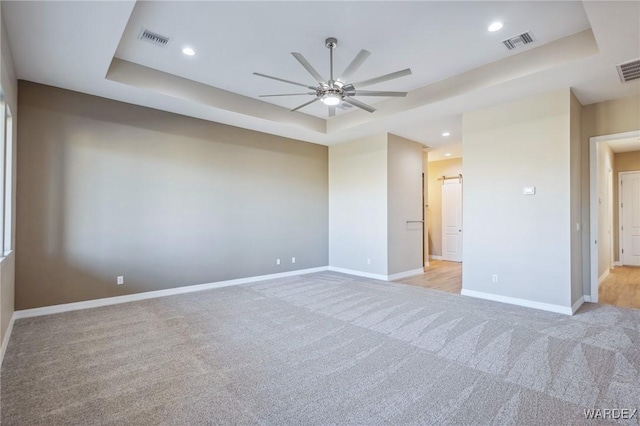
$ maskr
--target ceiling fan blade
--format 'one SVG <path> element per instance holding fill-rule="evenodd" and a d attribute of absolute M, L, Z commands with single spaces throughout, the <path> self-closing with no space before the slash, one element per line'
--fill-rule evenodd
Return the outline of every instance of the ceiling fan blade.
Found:
<path fill-rule="evenodd" d="M 338 80 L 343 82 L 347 82 L 351 76 L 362 64 L 369 57 L 371 53 L 364 49 L 361 50 L 347 67 L 342 74 L 338 79 Z"/>
<path fill-rule="evenodd" d="M 281 94 L 273 94 L 263 95 L 259 95 L 259 97 L 273 97 L 290 96 L 309 95 L 316 95 L 316 92 L 309 92 L 305 93 L 301 93 Z"/>
<path fill-rule="evenodd" d="M 336 114 L 336 106 L 330 106 L 328 107 L 329 113 L 329 117 L 334 117 Z"/>
<path fill-rule="evenodd" d="M 344 96 L 343 101 L 354 106 L 364 110 L 370 113 L 372 113 L 376 111 L 376 109 L 351 97 L 345 97 Z"/>
<path fill-rule="evenodd" d="M 301 53 L 293 52 L 291 53 L 300 64 L 320 83 L 326 81 L 304 57 Z"/>
<path fill-rule="evenodd" d="M 356 96 L 375 96 L 398 97 L 405 97 L 407 94 L 407 92 L 389 91 L 374 91 L 360 90 L 356 90 L 355 95 Z"/>
<path fill-rule="evenodd" d="M 313 103 L 319 100 L 321 98 L 316 97 L 316 98 L 295 108 L 290 110 L 290 112 L 292 112 L 296 111 Z"/>
<path fill-rule="evenodd" d="M 284 79 L 255 72 L 253 74 L 258 76 L 275 80 L 303 87 L 314 90 L 316 90 L 316 88 L 302 83 L 299 83 Z"/>
<path fill-rule="evenodd" d="M 353 83 L 353 86 L 358 87 L 364 87 L 375 84 L 387 81 L 412 74 L 411 70 L 408 68 L 403 70 L 384 75 L 374 78 L 362 81 L 357 83 Z"/>

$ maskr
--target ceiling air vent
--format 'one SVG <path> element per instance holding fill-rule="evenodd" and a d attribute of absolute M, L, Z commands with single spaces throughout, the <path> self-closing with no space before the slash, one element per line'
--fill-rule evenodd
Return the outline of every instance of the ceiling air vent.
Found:
<path fill-rule="evenodd" d="M 170 38 L 158 34 L 145 29 L 140 33 L 139 39 L 150 43 L 155 45 L 164 47 L 168 45 L 170 41 Z"/>
<path fill-rule="evenodd" d="M 508 48 L 506 49 L 512 50 L 534 42 L 534 38 L 530 32 L 526 32 L 508 39 L 501 42 Z"/>
<path fill-rule="evenodd" d="M 621 82 L 625 83 L 640 78 L 640 57 L 639 59 L 633 60 L 620 64 L 616 66 Z"/>

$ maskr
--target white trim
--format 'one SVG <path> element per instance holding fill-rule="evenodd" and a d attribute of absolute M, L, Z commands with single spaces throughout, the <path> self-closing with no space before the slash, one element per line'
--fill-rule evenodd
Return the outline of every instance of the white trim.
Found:
<path fill-rule="evenodd" d="M 357 276 L 385 281 L 388 280 L 386 275 L 377 274 L 360 271 L 343 268 L 330 266 L 326 269 L 333 272 L 337 272 Z"/>
<path fill-rule="evenodd" d="M 616 140 L 636 137 L 640 137 L 640 130 L 634 131 L 607 135 L 594 137 L 589 137 L 589 147 L 590 167 L 589 171 L 590 193 L 590 231 L 589 236 L 591 273 L 590 274 L 591 299 L 592 303 L 598 303 L 598 266 L 597 247 L 596 243 L 598 232 L 597 222 L 598 217 L 597 212 L 597 143 Z"/>
<path fill-rule="evenodd" d="M 462 289 L 461 295 L 505 303 L 543 310 L 568 315 L 573 315 L 572 307 L 545 303 L 522 299 L 499 295 L 481 292 L 472 290 Z"/>
<path fill-rule="evenodd" d="M 15 319 L 15 313 L 11 318 L 4 336 L 1 347 L 0 348 L 0 368 L 2 365 L 8 344 L 12 331 Z"/>
<path fill-rule="evenodd" d="M 14 252 L 13 250 L 10 250 L 6 252 L 5 251 L 4 256 L 0 257 L 0 266 L 4 264 L 5 262 L 6 261 L 13 256 Z"/>
<path fill-rule="evenodd" d="M 615 262 L 614 262 L 613 266 L 616 267 L 624 266 L 623 265 L 621 261 L 617 261 Z"/>
<path fill-rule="evenodd" d="M 405 278 L 424 274 L 424 269 L 422 268 L 418 268 L 420 269 L 416 269 L 403 272 L 394 274 L 387 276 L 387 281 L 392 281 L 399 280 Z"/>
<path fill-rule="evenodd" d="M 582 296 L 572 305 L 571 309 L 571 313 L 572 315 L 582 306 L 585 301 L 585 297 L 583 296 Z"/>
<path fill-rule="evenodd" d="M 585 295 L 583 296 L 583 300 L 585 303 L 589 303 L 593 302 L 591 300 L 591 296 L 589 295 Z"/>
<path fill-rule="evenodd" d="M 435 255 L 431 256 L 430 254 L 429 258 L 433 260 L 442 260 L 442 256 Z"/>
<path fill-rule="evenodd" d="M 598 285 L 600 285 L 604 279 L 606 279 L 610 273 L 610 269 L 608 267 L 603 274 L 598 278 Z"/>
<path fill-rule="evenodd" d="M 128 295 L 104 298 L 85 301 L 15 311 L 12 318 L 19 319 L 40 316 L 117 304 L 154 298 L 182 294 L 249 283 L 286 277 L 325 271 L 329 268 L 325 266 L 319 267 L 273 274 L 243 278 L 217 282 L 173 288 L 169 289 L 145 292 Z"/>
<path fill-rule="evenodd" d="M 377 274 L 344 268 L 329 266 L 327 270 L 351 275 L 374 279 L 384 281 L 393 281 L 413 276 L 424 274 L 424 269 L 421 268 L 402 272 L 390 275 Z"/>

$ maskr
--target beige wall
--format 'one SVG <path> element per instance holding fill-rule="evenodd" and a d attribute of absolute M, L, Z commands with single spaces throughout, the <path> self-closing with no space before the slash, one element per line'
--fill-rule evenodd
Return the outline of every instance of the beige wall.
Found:
<path fill-rule="evenodd" d="M 422 220 L 422 144 L 389 133 L 388 138 L 388 174 L 388 275 L 423 269 L 423 259 L 422 247 L 423 237 L 423 223 L 407 223 L 407 221 L 417 221 Z"/>
<path fill-rule="evenodd" d="M 571 226 L 570 89 L 564 89 L 477 111 L 463 114 L 464 189 L 463 198 L 464 212 L 463 219 L 464 231 L 463 292 L 512 298 L 553 305 L 565 310 L 572 305 L 571 274 L 572 269 L 571 234 L 577 231 Z M 536 195 L 523 196 L 523 187 L 536 186 Z M 492 282 L 492 274 L 498 275 L 498 283 Z"/>
<path fill-rule="evenodd" d="M 428 192 L 428 234 L 429 254 L 432 256 L 442 256 L 442 181 L 439 180 L 443 175 L 448 177 L 463 174 L 462 159 L 458 158 L 445 160 L 428 162 L 428 172 L 426 176 Z"/>
<path fill-rule="evenodd" d="M 589 179 L 590 173 L 590 144 L 589 139 L 592 137 L 640 130 L 640 96 L 633 96 L 589 105 L 583 107 L 581 135 L 582 143 L 581 161 L 582 181 L 581 199 L 582 207 L 582 239 L 583 261 L 583 289 L 586 295 L 591 295 L 590 280 L 591 274 L 590 270 L 591 266 L 590 253 L 592 238 L 590 234 L 590 183 Z"/>
<path fill-rule="evenodd" d="M 573 93 L 570 93 L 570 151 L 571 219 L 571 300 L 572 304 L 579 300 L 583 295 L 582 259 L 583 259 L 582 247 L 581 220 L 581 181 L 582 183 L 581 156 L 582 147 L 581 140 L 581 136 L 582 106 Z"/>
<path fill-rule="evenodd" d="M 614 245 L 614 254 L 616 262 L 620 260 L 619 237 L 620 232 L 619 217 L 619 172 L 636 171 L 640 171 L 640 151 L 636 151 L 634 152 L 618 153 L 614 154 L 614 185 L 615 187 L 613 200 L 615 208 L 613 220 L 614 224 L 614 237 L 613 241 Z"/>
<path fill-rule="evenodd" d="M 18 116 L 18 104 L 17 100 L 18 86 L 13 65 L 12 56 L 9 47 L 2 15 L 2 5 L 0 1 L 0 81 L 7 105 L 10 107 L 13 117 L 13 152 L 16 153 Z M 15 258 L 14 252 L 4 258 L 0 264 L 0 342 L 4 343 L 7 336 L 7 332 L 14 310 Z M 13 173 L 13 219 L 12 230 L 15 231 L 15 212 L 16 158 L 14 154 Z M 15 240 L 15 232 L 12 232 L 14 242 Z"/>
<path fill-rule="evenodd" d="M 329 266 L 386 276 L 388 272 L 387 229 L 388 216 L 387 205 L 387 167 L 388 143 L 386 133 L 328 147 L 329 149 Z"/>
<path fill-rule="evenodd" d="M 22 309 L 324 266 L 328 265 L 328 151 L 326 147 L 168 113 L 55 88 L 20 81 L 19 123 L 16 270 L 16 309 Z M 116 285 L 116 276 L 125 276 L 125 285 Z"/>
<path fill-rule="evenodd" d="M 329 265 L 334 268 L 353 271 L 384 279 L 391 275 L 422 268 L 422 226 L 415 224 L 407 225 L 406 220 L 421 220 L 421 200 L 422 146 L 416 142 L 390 134 L 380 134 L 329 147 Z"/>

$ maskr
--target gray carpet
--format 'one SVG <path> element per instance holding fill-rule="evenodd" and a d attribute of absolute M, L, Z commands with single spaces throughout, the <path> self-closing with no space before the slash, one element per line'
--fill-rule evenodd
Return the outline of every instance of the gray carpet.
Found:
<path fill-rule="evenodd" d="M 573 317 L 458 296 L 432 290 L 327 272 L 17 321 L 1 371 L 2 425 L 193 424 L 266 424 L 270 425 L 335 424 L 517 424 L 521 425 L 598 424 L 584 419 L 584 408 L 640 408 L 640 310 L 587 304 Z M 638 415 L 626 423 L 639 424 Z"/>

